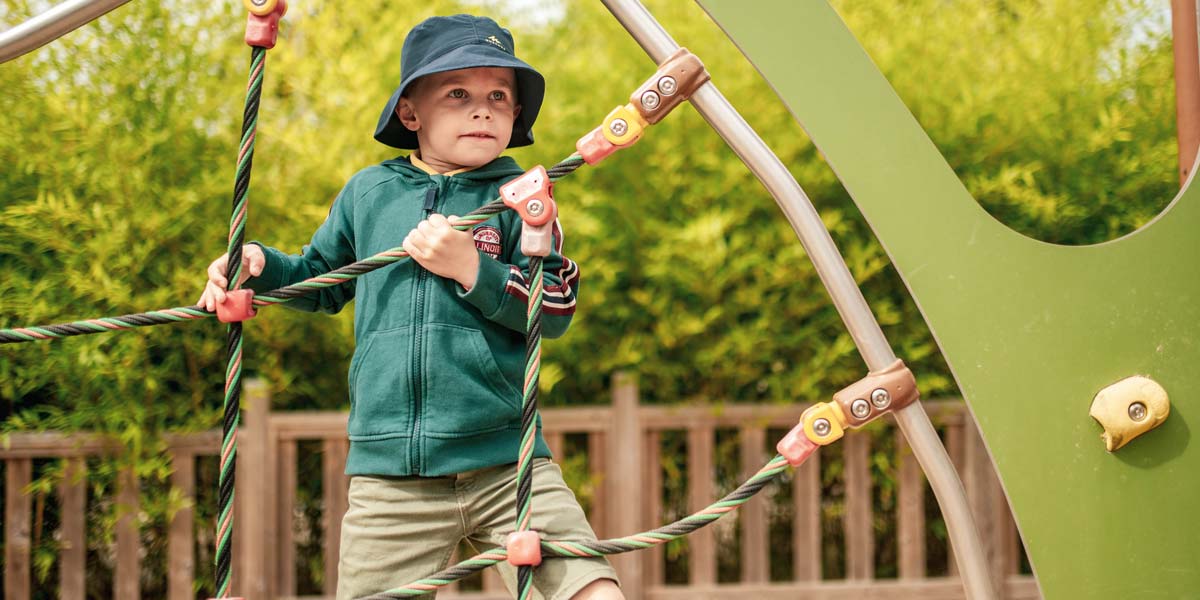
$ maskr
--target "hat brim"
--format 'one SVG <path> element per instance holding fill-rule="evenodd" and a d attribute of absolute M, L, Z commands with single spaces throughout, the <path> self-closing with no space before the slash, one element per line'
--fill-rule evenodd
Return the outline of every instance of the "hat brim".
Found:
<path fill-rule="evenodd" d="M 454 49 L 425 65 L 402 80 L 391 96 L 379 118 L 374 136 L 376 140 L 393 147 L 403 149 L 418 149 L 417 134 L 401 124 L 395 110 L 400 98 L 411 83 L 420 77 L 436 73 L 477 67 L 505 67 L 514 69 L 521 112 L 514 121 L 512 136 L 507 147 L 512 148 L 530 145 L 534 142 L 532 129 L 544 97 L 545 81 L 541 74 L 524 62 L 509 54 L 485 44 L 468 44 Z"/>

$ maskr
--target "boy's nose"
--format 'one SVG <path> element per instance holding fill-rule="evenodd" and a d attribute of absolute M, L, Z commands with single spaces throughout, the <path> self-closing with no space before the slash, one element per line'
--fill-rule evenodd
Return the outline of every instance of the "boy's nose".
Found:
<path fill-rule="evenodd" d="M 492 116 L 490 109 L 485 102 L 474 106 L 472 110 L 472 119 L 478 119 L 491 120 Z"/>

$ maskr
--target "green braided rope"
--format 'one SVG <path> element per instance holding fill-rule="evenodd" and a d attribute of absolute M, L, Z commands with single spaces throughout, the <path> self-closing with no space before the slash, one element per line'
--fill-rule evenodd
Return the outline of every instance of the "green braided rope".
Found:
<path fill-rule="evenodd" d="M 541 321 L 544 293 L 543 270 L 543 256 L 530 257 L 528 285 L 527 312 L 527 347 L 522 409 L 522 435 L 519 448 L 517 468 L 517 507 L 516 532 L 529 531 L 532 517 L 532 476 L 531 467 L 536 436 L 536 421 L 541 349 Z M 518 570 L 518 600 L 528 600 L 532 595 L 533 566 L 523 564 Z"/>
<path fill-rule="evenodd" d="M 594 557 L 624 553 L 667 543 L 708 525 L 744 504 L 783 472 L 789 465 L 784 457 L 777 455 L 740 486 L 722 499 L 691 515 L 656 529 L 614 539 L 581 541 L 541 541 L 542 555 L 544 559 Z M 359 600 L 391 600 L 423 595 L 506 560 L 507 552 L 502 548 L 494 548 L 449 567 L 430 576 Z"/>
<path fill-rule="evenodd" d="M 197 305 L 164 309 L 113 317 L 106 317 L 54 324 L 0 329 L 0 344 L 20 343 L 60 339 L 68 337 L 172 323 L 187 320 L 198 320 L 216 316 Z M 403 260 L 408 256 L 402 247 L 394 247 L 334 271 L 318 275 L 293 285 L 255 295 L 253 304 L 260 307 L 282 304 L 317 290 L 333 287 L 354 279 L 364 274 Z M 452 224 L 456 229 L 465 230 L 473 227 L 508 209 L 499 198 L 455 220 Z M 547 170 L 552 181 L 557 181 L 585 164 L 580 154 L 573 154 Z"/>
<path fill-rule="evenodd" d="M 232 544 L 234 521 L 237 432 L 240 420 L 240 402 L 243 355 L 243 324 L 234 321 L 227 326 L 227 350 L 228 360 L 225 379 L 218 493 L 219 511 L 216 538 L 215 572 L 217 597 L 227 598 L 232 579 Z M 226 277 L 232 291 L 239 288 L 242 270 L 242 250 L 248 206 L 248 200 L 259 109 L 264 76 L 267 48 L 252 46 L 250 72 L 245 99 L 241 141 L 239 145 L 227 246 L 227 268 Z"/>

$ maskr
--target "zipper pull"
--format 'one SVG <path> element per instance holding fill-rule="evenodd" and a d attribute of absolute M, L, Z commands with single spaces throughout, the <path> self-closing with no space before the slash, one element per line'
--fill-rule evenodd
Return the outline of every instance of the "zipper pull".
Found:
<path fill-rule="evenodd" d="M 427 216 L 433 212 L 436 200 L 438 188 L 436 187 L 429 187 L 426 192 L 423 208 Z"/>

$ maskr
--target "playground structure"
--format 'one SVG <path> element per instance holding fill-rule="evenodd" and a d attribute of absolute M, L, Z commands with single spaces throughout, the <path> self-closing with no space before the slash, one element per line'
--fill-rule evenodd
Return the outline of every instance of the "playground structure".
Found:
<path fill-rule="evenodd" d="M 980 423 L 1014 505 L 1042 590 L 1049 597 L 1071 597 L 1076 590 L 1105 589 L 1125 597 L 1154 584 L 1157 593 L 1180 595 L 1197 587 L 1186 546 L 1196 536 L 1187 504 L 1196 484 L 1157 466 L 1172 462 L 1175 470 L 1195 463 L 1184 420 L 1188 407 L 1186 367 L 1194 361 L 1195 296 L 1194 261 L 1199 253 L 1186 224 L 1198 214 L 1186 190 L 1152 226 L 1120 241 L 1089 248 L 1057 248 L 1027 240 L 995 223 L 970 199 L 928 141 L 831 10 L 815 4 L 769 6 L 707 1 L 702 3 L 774 85 L 836 169 L 890 253 L 934 329 Z M 816 213 L 800 187 L 710 83 L 698 89 L 690 100 L 772 192 L 808 250 L 872 373 L 881 372 L 896 359 Z M 923 409 L 916 403 L 893 414 L 925 470 L 947 518 L 968 598 L 999 597 L 957 476 Z M 1124 454 L 1109 455 L 1095 440 L 1086 408 L 1101 387 L 1138 373 L 1150 374 L 1171 393 L 1175 416 Z M 605 3 L 657 63 L 678 47 L 637 3 L 613 1 Z M 1012 340 L 1015 322 L 1041 309 L 1049 314 L 1040 332 L 1002 349 L 980 346 L 980 339 Z M 1012 294 L 1032 267 L 1054 275 L 1056 297 Z M 1132 314 L 1146 300 L 1132 296 L 1153 289 L 1155 309 L 1118 326 L 1112 313 Z M 788 57 L 819 51 L 829 53 L 832 43 L 840 60 L 800 65 Z M 982 325 L 971 316 L 988 304 L 1001 317 Z M 877 137 L 871 153 L 862 152 L 862 131 Z M 855 89 L 832 103 L 822 90 Z M 883 177 L 875 166 L 881 164 L 904 164 Z M 934 225 L 944 228 L 939 236 L 913 234 Z M 1107 285 L 1116 271 L 1128 289 Z M 950 290 L 944 282 L 948 273 L 962 280 Z M 1097 288 L 1109 294 L 1102 303 L 1095 300 Z M 1046 361 L 1045 348 L 1064 360 Z M 1175 264 L 1163 264 L 1161 256 L 1176 256 Z M 1135 481 L 1114 490 L 1112 481 Z M 1030 475 L 1049 470 L 1055 479 Z M 1157 505 L 1153 512 L 1139 512 L 1138 507 Z M 1138 535 L 1138 531 L 1163 532 L 1158 536 Z M 1163 498 L 1167 486 L 1179 493 Z M 862 104 L 847 106 L 848 95 Z M 1113 324 L 1098 332 L 1095 323 Z M 960 252 L 978 244 L 979 252 Z M 1168 329 L 1162 316 L 1175 319 Z"/>

